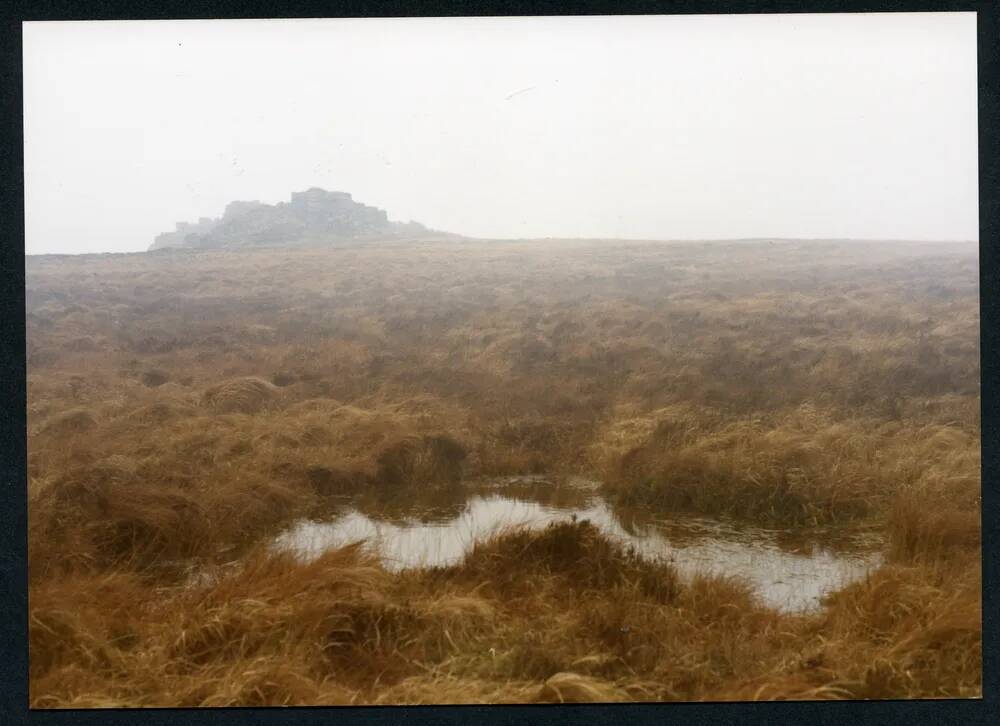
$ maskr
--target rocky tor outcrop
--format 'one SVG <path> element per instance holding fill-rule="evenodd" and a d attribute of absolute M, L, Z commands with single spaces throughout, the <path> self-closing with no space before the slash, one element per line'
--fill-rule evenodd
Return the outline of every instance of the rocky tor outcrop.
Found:
<path fill-rule="evenodd" d="M 385 210 L 355 202 L 346 192 L 328 191 L 315 187 L 306 191 L 291 193 L 291 201 L 270 205 L 255 201 L 234 201 L 227 205 L 221 218 L 202 218 L 196 223 L 178 222 L 174 231 L 158 235 L 149 249 L 153 250 L 171 247 L 205 248 L 334 242 L 338 240 L 375 237 L 393 238 L 426 235 L 441 236 L 416 222 L 403 223 L 390 221 Z"/>

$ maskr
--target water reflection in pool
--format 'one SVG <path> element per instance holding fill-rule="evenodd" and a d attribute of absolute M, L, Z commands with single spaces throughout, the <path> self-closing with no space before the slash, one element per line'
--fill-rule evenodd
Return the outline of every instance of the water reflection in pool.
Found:
<path fill-rule="evenodd" d="M 597 493 L 594 484 L 579 480 L 555 484 L 537 479 L 521 477 L 487 483 L 461 495 L 464 500 L 441 517 L 432 516 L 440 507 L 427 511 L 414 502 L 409 519 L 395 515 L 390 521 L 346 504 L 339 515 L 327 521 L 300 521 L 279 536 L 274 545 L 311 558 L 327 549 L 362 540 L 377 551 L 388 568 L 395 569 L 450 564 L 460 561 L 474 541 L 509 528 L 522 526 L 537 528 L 573 517 L 590 521 L 609 537 L 632 547 L 643 556 L 671 560 L 684 577 L 701 572 L 743 577 L 753 585 L 765 602 L 780 609 L 799 611 L 815 607 L 823 594 L 862 577 L 880 561 L 878 539 L 870 533 L 844 530 L 815 531 L 806 536 L 703 518 L 654 515 L 645 512 L 613 509 Z"/>

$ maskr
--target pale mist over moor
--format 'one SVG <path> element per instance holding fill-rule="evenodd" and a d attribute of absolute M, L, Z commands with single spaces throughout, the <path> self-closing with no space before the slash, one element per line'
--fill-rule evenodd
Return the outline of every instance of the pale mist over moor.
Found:
<path fill-rule="evenodd" d="M 35 708 L 963 698 L 982 697 L 980 394 L 976 18 L 972 13 L 181 21 L 35 22 L 23 24 L 27 331 L 30 699 Z"/>

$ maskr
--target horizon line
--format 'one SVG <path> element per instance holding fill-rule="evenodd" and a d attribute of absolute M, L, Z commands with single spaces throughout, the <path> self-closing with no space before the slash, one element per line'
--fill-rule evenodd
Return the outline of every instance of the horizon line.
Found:
<path fill-rule="evenodd" d="M 458 238 L 452 241 L 499 243 L 541 241 L 566 242 L 623 242 L 678 243 L 770 242 L 860 242 L 888 244 L 894 243 L 953 244 L 980 244 L 980 239 L 940 238 L 888 238 L 866 237 L 789 237 L 767 236 L 739 237 L 671 238 L 633 237 L 562 237 L 558 236 L 536 237 L 482 237 L 448 233 Z M 257 250 L 281 248 L 314 248 L 322 245 L 312 244 L 277 244 L 265 246 L 204 248 L 190 247 L 167 247 L 157 250 L 70 252 L 49 252 L 25 253 L 25 257 L 145 254 L 152 252 L 161 253 L 168 250 L 185 251 L 228 251 Z M 354 240 L 343 238 L 349 244 L 329 246 L 334 247 L 347 247 L 352 240 L 362 244 L 376 244 L 380 242 L 399 243 L 442 242 L 431 239 L 394 240 L 390 238 L 382 239 Z"/>

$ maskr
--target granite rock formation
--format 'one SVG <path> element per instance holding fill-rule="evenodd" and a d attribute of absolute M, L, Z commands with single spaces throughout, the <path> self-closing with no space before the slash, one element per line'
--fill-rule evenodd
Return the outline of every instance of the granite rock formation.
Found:
<path fill-rule="evenodd" d="M 255 201 L 234 201 L 227 205 L 221 218 L 202 218 L 196 223 L 178 222 L 174 231 L 158 235 L 149 249 L 153 250 L 171 247 L 210 248 L 334 242 L 344 239 L 413 237 L 430 234 L 436 236 L 440 235 L 415 222 L 402 223 L 389 221 L 386 211 L 356 202 L 349 193 L 323 190 L 315 187 L 306 191 L 292 193 L 290 201 L 271 205 Z"/>

